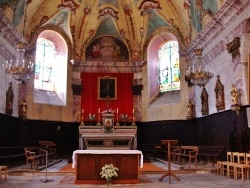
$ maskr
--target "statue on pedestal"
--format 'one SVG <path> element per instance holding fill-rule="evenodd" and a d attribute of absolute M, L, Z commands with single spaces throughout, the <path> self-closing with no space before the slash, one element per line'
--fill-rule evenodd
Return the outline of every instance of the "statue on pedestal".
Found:
<path fill-rule="evenodd" d="M 25 98 L 21 104 L 20 103 L 19 113 L 19 117 L 23 119 L 27 119 L 27 103 Z"/>

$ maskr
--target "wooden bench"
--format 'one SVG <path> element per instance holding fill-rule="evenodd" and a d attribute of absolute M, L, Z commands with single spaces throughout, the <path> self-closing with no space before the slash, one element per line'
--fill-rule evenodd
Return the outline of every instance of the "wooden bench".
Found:
<path fill-rule="evenodd" d="M 56 144 L 54 142 L 50 141 L 39 141 L 39 143 L 41 147 L 42 150 L 46 150 L 48 155 L 48 159 L 50 163 L 56 155 L 57 150 L 56 148 Z"/>
<path fill-rule="evenodd" d="M 189 168 L 192 160 L 193 158 L 195 162 L 195 167 L 197 167 L 197 158 L 199 151 L 199 147 L 197 146 L 180 146 L 180 147 L 174 150 L 173 149 L 174 154 L 177 158 L 178 159 L 178 163 L 180 163 L 180 159 L 182 158 L 183 160 L 183 164 L 186 157 L 187 159 L 188 157 L 189 164 Z"/>
<path fill-rule="evenodd" d="M 39 147 L 25 147 L 24 150 L 26 158 L 26 163 L 28 168 L 30 162 L 30 168 L 36 168 L 34 167 L 38 168 L 42 163 L 45 163 L 45 159 L 46 155 L 45 150 L 43 150 Z"/>
<path fill-rule="evenodd" d="M 204 165 L 205 165 L 208 159 L 210 159 L 212 162 L 214 167 L 214 164 L 216 164 L 221 154 L 225 147 L 223 146 L 199 146 L 199 149 L 198 160 L 202 160 Z"/>

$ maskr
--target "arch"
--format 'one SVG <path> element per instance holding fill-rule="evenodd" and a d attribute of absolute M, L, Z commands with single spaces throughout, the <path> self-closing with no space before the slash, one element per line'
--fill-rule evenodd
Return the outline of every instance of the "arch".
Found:
<path fill-rule="evenodd" d="M 34 102 L 54 105 L 65 106 L 66 104 L 67 77 L 68 53 L 68 48 L 65 40 L 62 35 L 55 31 L 51 30 L 45 30 L 39 34 L 37 40 L 36 47 L 37 45 L 36 58 L 35 70 L 34 85 Z"/>
<path fill-rule="evenodd" d="M 147 59 L 148 65 L 147 63 L 148 69 L 148 77 L 149 83 L 148 81 L 150 103 L 154 102 L 154 101 L 163 95 L 171 98 L 172 93 L 166 93 L 162 94 L 160 91 L 160 80 L 159 61 L 159 51 L 164 44 L 169 41 L 174 41 L 178 42 L 177 38 L 171 33 L 161 33 L 154 37 L 150 42 L 148 46 L 147 55 L 148 53 Z M 180 93 L 179 91 L 173 95 L 175 95 L 175 96 L 171 102 L 171 100 L 165 100 L 170 102 L 171 103 L 176 103 L 180 100 Z"/>

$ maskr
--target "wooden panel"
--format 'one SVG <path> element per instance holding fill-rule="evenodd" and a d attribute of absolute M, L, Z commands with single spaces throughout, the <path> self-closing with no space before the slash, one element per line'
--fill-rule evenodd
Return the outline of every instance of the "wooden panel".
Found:
<path fill-rule="evenodd" d="M 77 165 L 76 178 L 75 183 L 78 184 L 103 184 L 107 183 L 105 178 L 101 178 L 100 174 L 102 167 L 106 164 L 112 164 L 118 168 L 119 169 L 118 173 L 118 177 L 116 177 L 112 178 L 112 183 L 121 183 L 119 184 L 127 183 L 139 183 L 139 155 L 137 154 L 77 154 Z"/>

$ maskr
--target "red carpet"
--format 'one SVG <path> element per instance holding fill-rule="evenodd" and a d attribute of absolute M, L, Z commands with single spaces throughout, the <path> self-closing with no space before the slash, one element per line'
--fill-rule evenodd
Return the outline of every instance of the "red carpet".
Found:
<path fill-rule="evenodd" d="M 139 168 L 140 171 L 143 172 L 154 172 L 163 171 L 165 170 L 161 168 L 157 166 L 156 166 L 152 163 L 144 163 L 143 166 L 143 168 Z M 76 169 L 74 168 L 72 168 L 72 164 L 67 164 L 67 165 L 60 169 L 59 172 L 76 172 Z"/>

